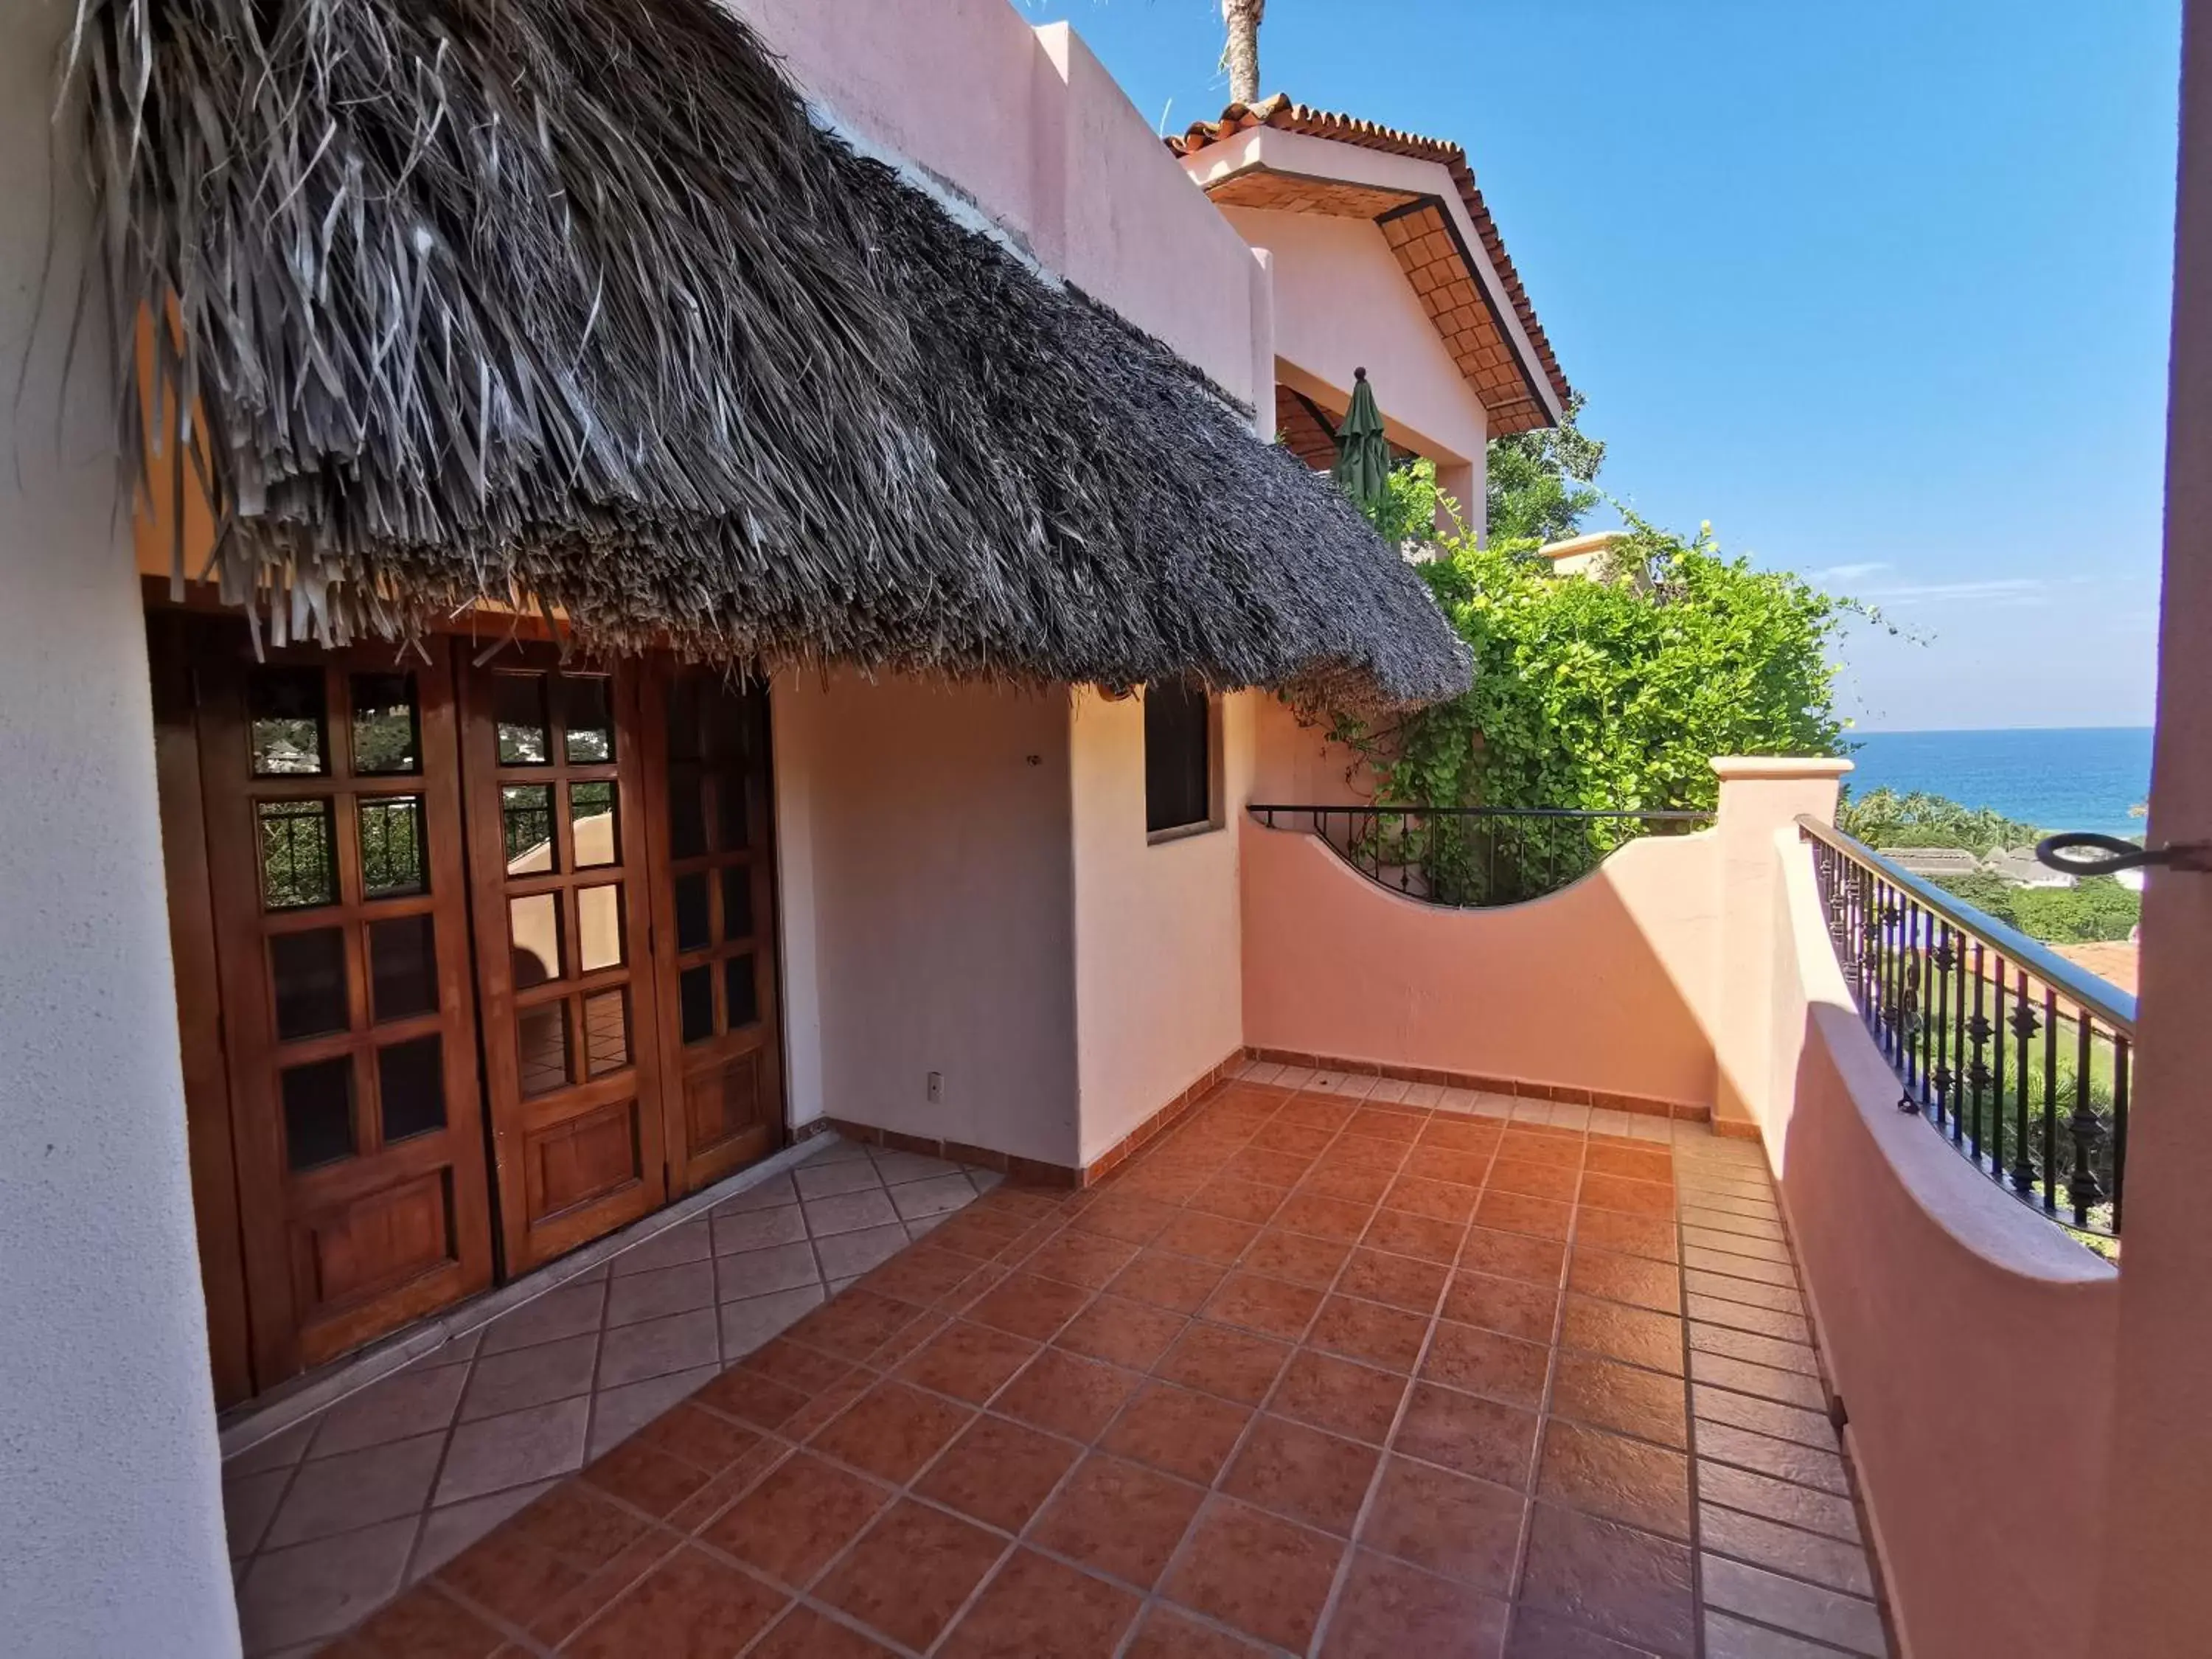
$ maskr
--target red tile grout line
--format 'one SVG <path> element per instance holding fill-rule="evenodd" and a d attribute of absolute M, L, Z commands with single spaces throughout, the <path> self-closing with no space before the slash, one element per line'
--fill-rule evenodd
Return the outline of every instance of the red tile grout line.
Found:
<path fill-rule="evenodd" d="M 1022 1270 L 1035 1255 L 1054 1239 L 1063 1236 L 1074 1228 L 1074 1221 L 1086 1206 L 1063 1202 L 1055 1212 L 1048 1212 L 1045 1218 L 1036 1223 L 1009 1244 L 1026 1243 L 1027 1247 L 1021 1255 L 1009 1261 L 1000 1255 L 988 1263 L 979 1263 L 976 1272 L 987 1267 L 996 1267 L 998 1271 L 991 1284 L 983 1287 L 965 1301 L 950 1306 L 935 1305 L 925 1310 L 918 1310 L 915 1316 L 916 1322 L 925 1317 L 933 1317 L 937 1323 L 928 1335 L 934 1336 L 945 1325 L 964 1314 L 975 1301 L 988 1294 L 1011 1273 Z M 1352 1252 L 1363 1248 L 1381 1249 L 1381 1246 L 1369 1246 L 1365 1241 L 1382 1212 L 1387 1208 L 1380 1197 L 1368 1203 L 1369 1215 L 1358 1237 L 1350 1241 L 1329 1241 L 1342 1243 L 1346 1246 L 1346 1260 L 1340 1264 L 1327 1289 L 1321 1291 L 1315 1315 L 1310 1317 L 1296 1342 L 1289 1346 L 1292 1353 L 1306 1347 L 1314 1319 L 1318 1317 L 1320 1308 L 1328 1296 L 1340 1294 L 1350 1296 L 1354 1293 L 1341 1289 L 1342 1277 L 1350 1266 Z M 979 1583 L 975 1594 L 979 1595 L 988 1589 L 1005 1561 L 1013 1550 L 1028 1541 L 1028 1534 L 1050 1508 L 1054 1499 L 1064 1487 L 1066 1476 L 1055 1484 L 1054 1490 L 1033 1511 L 1021 1534 L 1015 1536 L 993 1568 Z M 1224 1143 L 1224 1154 L 1209 1173 L 1216 1176 L 1239 1152 L 1249 1146 L 1270 1121 L 1279 1116 L 1280 1111 L 1295 1095 L 1291 1092 L 1285 1092 L 1269 1117 L 1255 1122 L 1239 1140 Z M 1418 1376 L 1420 1357 L 1416 1357 L 1413 1371 L 1403 1373 L 1404 1382 L 1399 1410 L 1394 1416 L 1394 1421 L 1384 1444 L 1376 1453 L 1378 1472 L 1385 1467 L 1387 1457 L 1397 1455 L 1390 1450 L 1390 1443 L 1395 1440 Z M 1331 1091 L 1329 1097 L 1346 1108 L 1346 1115 L 1327 1143 L 1306 1160 L 1309 1170 L 1324 1155 L 1327 1150 L 1342 1140 L 1353 1115 L 1365 1108 L 1364 1103 L 1356 1099 L 1335 1095 Z M 890 1370 L 879 1370 L 873 1361 L 883 1350 L 879 1348 L 866 1359 L 857 1364 L 842 1353 L 832 1356 L 837 1362 L 863 1373 L 863 1381 L 853 1385 L 863 1393 L 877 1381 L 890 1374 Z M 1411 1116 L 1418 1116 L 1425 1125 L 1440 1118 L 1449 1121 L 1481 1121 L 1471 1115 L 1438 1112 L 1430 1109 L 1397 1105 L 1397 1109 Z M 1231 1468 L 1235 1466 L 1237 1452 L 1241 1450 L 1252 1429 L 1252 1423 L 1248 1422 L 1244 1432 L 1239 1436 L 1237 1444 L 1224 1459 L 1207 1490 L 1209 1495 L 1218 1491 Z M 1095 1304 L 1106 1287 L 1085 1285 L 1079 1287 L 1085 1291 L 1085 1302 L 1045 1339 L 1045 1343 L 1039 1344 L 1040 1349 L 1064 1331 L 1066 1324 L 1080 1316 L 1084 1310 Z M 938 1458 L 933 1457 L 929 1463 L 909 1478 L 902 1489 L 904 1495 L 932 1509 L 955 1515 L 958 1513 L 909 1490 L 913 1483 L 925 1477 L 929 1468 L 933 1467 Z M 1256 1407 L 1250 1407 L 1254 1420 L 1264 1414 L 1279 1393 L 1290 1362 L 1287 1357 L 1267 1392 Z M 1039 1545 L 1030 1542 L 1029 1546 L 1052 1559 L 1066 1561 L 1071 1567 L 1106 1578 L 1109 1582 L 1123 1582 L 1113 1580 L 1113 1576 L 1087 1564 L 1072 1561 Z M 784 1461 L 797 1447 L 788 1444 L 774 1461 L 756 1471 L 744 1491 L 749 1492 Z M 1422 1352 L 1424 1358 L 1434 1338 L 1437 1324 L 1441 1316 L 1442 1297 L 1432 1309 L 1425 1331 Z M 1463 1232 L 1452 1263 L 1445 1269 L 1447 1294 L 1452 1275 L 1461 1270 L 1461 1265 L 1464 1261 L 1468 1234 Z M 900 1377 L 901 1383 L 919 1389 L 921 1392 L 948 1400 L 972 1415 L 976 1414 L 974 1402 L 937 1395 L 936 1391 Z M 1368 1504 L 1364 1499 L 1360 1516 L 1356 1519 L 1352 1534 L 1342 1546 L 1347 1560 L 1357 1546 L 1355 1541 L 1364 1526 Z M 1401 1176 L 1415 1142 L 1410 1139 L 1402 1144 L 1398 1158 L 1389 1167 L 1388 1174 L 1394 1177 Z M 902 1363 L 922 1345 L 921 1341 L 915 1341 L 897 1353 L 890 1356 L 888 1364 L 892 1370 Z M 1146 1249 L 1158 1249 L 1170 1255 L 1179 1254 L 1157 1243 L 1157 1231 L 1152 1238 L 1132 1247 L 1132 1261 L 1136 1251 Z M 834 1609 L 823 1607 L 803 1595 L 799 1599 L 843 1623 L 851 1622 Z M 847 1552 L 842 1550 L 838 1556 L 824 1565 L 820 1572 L 809 1581 L 810 1586 L 834 1570 Z M 1144 1607 L 1139 1611 L 1146 1611 L 1164 1598 L 1159 1589 L 1156 1589 L 1146 1594 Z M 1110 1423 L 1093 1439 L 1082 1448 L 1087 1451 L 1097 1448 L 1112 1429 L 1114 1423 Z M 1183 1316 L 1182 1331 L 1186 1332 L 1194 1325 L 1200 1322 L 1197 1311 Z M 1188 1213 L 1188 1202 L 1178 1205 L 1170 1200 L 1149 1200 L 1164 1208 L 1180 1209 Z M 1508 1121 L 1500 1121 L 1500 1140 L 1491 1152 L 1491 1164 L 1494 1164 L 1503 1144 L 1504 1127 Z M 1225 1277 L 1230 1273 L 1237 1270 L 1237 1263 L 1225 1264 L 1208 1262 L 1208 1266 L 1218 1267 Z M 1558 1133 L 1588 1142 L 1587 1132 L 1553 1130 Z M 1160 1576 L 1158 1583 L 1164 1585 L 1172 1576 L 1175 1563 L 1171 1562 Z M 1563 1263 L 1571 1258 L 1571 1239 L 1561 1242 Z M 817 1448 L 809 1448 L 810 1455 L 820 1456 L 834 1463 L 840 1462 Z M 1185 1538 L 1176 1550 L 1176 1559 L 1180 1560 L 1186 1552 L 1189 1534 L 1187 1528 Z M 856 1470 L 856 1474 L 863 1475 L 872 1486 L 882 1485 L 873 1474 Z M 594 1487 L 594 1496 L 609 1498 L 619 1503 L 612 1495 Z M 1485 1181 L 1475 1188 L 1478 1192 L 1486 1189 L 1491 1165 L 1486 1164 Z M 809 1425 L 809 1435 L 827 1425 L 828 1419 L 822 1423 Z M 1553 1353 L 1556 1350 L 1559 1316 L 1555 1313 Z M 1524 1504 L 1531 1501 L 1528 1485 L 1525 1481 L 1522 1494 Z M 970 1524 L 975 1524 L 975 1517 L 959 1515 L 958 1518 Z M 1126 1401 L 1121 1412 L 1117 1412 L 1114 1422 L 1117 1423 L 1128 1407 Z M 884 1344 L 904 1338 L 907 1332 L 896 1334 Z M 775 1585 L 776 1593 L 788 1596 L 788 1591 L 780 1585 Z M 1553 1288 L 1556 1295 L 1563 1293 L 1564 1280 Z M 1050 1230 L 1037 1237 L 1030 1237 L 1041 1228 L 1048 1226 Z M 1294 1517 L 1283 1518 L 1300 1526 L 1308 1525 Z M 1533 1481 L 1535 1465 L 1532 1462 L 1528 1480 Z M 1547 1354 L 1547 1376 L 1550 1373 L 1553 1354 Z M 732 1503 L 742 1500 L 743 1492 L 728 1500 Z M 948 1632 L 957 1626 L 957 1618 L 945 1627 Z M 790 1339 L 805 1346 L 803 1336 Z M 715 1512 L 717 1516 L 729 1507 L 727 1504 Z M 714 1516 L 710 1516 L 699 1526 L 710 1524 Z M 1317 1626 L 1316 1640 L 1325 1632 Z M 758 1578 L 762 1576 L 748 1570 L 748 1576 Z M 1200 1616 L 1200 1622 L 1212 1624 L 1215 1622 Z M 1069 1475 L 1080 1462 L 1079 1458 L 1077 1465 L 1071 1465 Z M 999 1391 L 994 1390 L 990 1399 L 996 1399 Z M 1003 1387 L 1011 1385 L 1013 1379 L 1010 1377 Z M 605 1605 L 610 1607 L 615 1598 L 611 1597 Z M 1532 1447 L 1532 1459 L 1539 1454 Z M 1372 1496 L 1373 1484 L 1370 1480 L 1370 1499 Z M 1269 1333 L 1270 1340 L 1281 1340 Z M 996 1532 L 999 1528 L 988 1527 L 987 1530 Z M 1262 1509 L 1261 1512 L 1272 1514 L 1276 1512 Z M 1133 1638 L 1137 1625 L 1132 1624 Z M 765 1437 L 780 1440 L 781 1437 L 772 1436 Z M 1380 1103 L 1386 1107 L 1396 1103 Z M 1193 1611 L 1177 1607 L 1180 1612 Z M 938 1456 L 941 1456 L 945 1449 L 940 1449 Z M 1253 1223 L 1255 1228 L 1265 1224 Z M 1237 1402 L 1241 1407 L 1245 1403 L 1240 1401 Z M 1547 1386 L 1546 1398 L 1550 1398 Z M 1086 1235 L 1091 1237 L 1103 1237 L 1100 1235 Z M 655 1526 L 665 1524 L 656 1522 Z M 971 1595 L 969 1604 L 975 1598 Z M 604 1605 L 599 1611 L 604 1613 Z M 712 1407 L 701 1407 L 711 1411 Z"/>

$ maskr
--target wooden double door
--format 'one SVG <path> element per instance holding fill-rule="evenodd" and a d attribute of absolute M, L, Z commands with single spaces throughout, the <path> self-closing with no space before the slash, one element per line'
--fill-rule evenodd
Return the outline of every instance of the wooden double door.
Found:
<path fill-rule="evenodd" d="M 184 612 L 151 616 L 167 854 L 193 1155 L 219 1397 L 228 1404 L 586 1243 L 773 1151 L 782 1133 L 765 695 L 662 660 L 566 661 L 549 646 L 435 637 L 403 659 L 392 648 L 254 651 L 242 625 Z"/>

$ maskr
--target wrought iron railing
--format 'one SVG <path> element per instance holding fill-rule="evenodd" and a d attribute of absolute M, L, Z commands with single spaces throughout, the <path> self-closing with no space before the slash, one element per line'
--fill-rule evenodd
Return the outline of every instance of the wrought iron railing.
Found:
<path fill-rule="evenodd" d="M 1976 1167 L 2032 1208 L 2081 1232 L 2116 1239 L 2121 1231 L 2136 999 L 1815 818 L 1797 821 L 1810 845 L 1833 947 L 1866 1024 L 1902 1085 L 1899 1109 L 1922 1115 Z"/>
<path fill-rule="evenodd" d="M 1714 815 L 1703 811 L 1357 805 L 1340 805 L 1255 804 L 1247 810 L 1270 828 L 1308 829 L 1371 880 L 1407 896 L 1454 908 L 1493 907 L 1540 898 L 1583 878 L 1619 846 L 1645 835 L 1685 833 L 1709 826 Z"/>

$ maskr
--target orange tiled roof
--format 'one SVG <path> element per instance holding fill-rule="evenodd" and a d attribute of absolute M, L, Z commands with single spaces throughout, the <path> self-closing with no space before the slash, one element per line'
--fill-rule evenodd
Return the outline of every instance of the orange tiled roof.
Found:
<path fill-rule="evenodd" d="M 1462 146 L 1419 136 L 1345 114 L 1296 104 L 1280 93 L 1254 105 L 1231 103 L 1218 120 L 1196 123 L 1166 142 L 1178 156 L 1194 155 L 1251 127 L 1266 126 L 1441 164 L 1449 173 L 1553 392 L 1563 405 L 1572 393 L 1482 196 Z M 1548 416 L 1516 424 L 1550 424 Z M 1542 415 L 1540 404 L 1532 411 Z"/>

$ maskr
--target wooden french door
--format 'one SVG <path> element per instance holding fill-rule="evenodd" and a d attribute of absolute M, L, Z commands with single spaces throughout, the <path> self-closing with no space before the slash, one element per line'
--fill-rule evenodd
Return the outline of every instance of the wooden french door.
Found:
<path fill-rule="evenodd" d="M 649 678 L 647 692 L 653 852 L 665 872 L 653 890 L 661 1064 L 666 1079 L 668 1158 L 672 1196 L 696 1190 L 773 1152 L 781 1135 L 783 1110 L 777 1011 L 767 693 L 759 684 L 739 687 L 713 671 L 669 666 Z"/>
<path fill-rule="evenodd" d="M 258 663 L 242 625 L 191 621 L 190 643 L 211 914 L 254 1376 L 263 1388 L 489 1284 L 491 1262 L 464 870 L 454 690 L 444 641 L 406 660 L 393 648 L 271 651 Z"/>
<path fill-rule="evenodd" d="M 514 644 L 464 672 L 463 768 L 476 927 L 477 982 L 505 1272 L 512 1276 L 659 1207 L 667 1195 L 644 800 L 647 773 L 641 726 L 638 664 L 562 664 L 550 647 Z"/>

